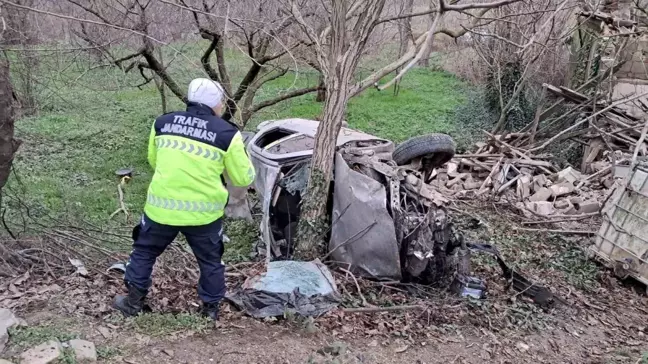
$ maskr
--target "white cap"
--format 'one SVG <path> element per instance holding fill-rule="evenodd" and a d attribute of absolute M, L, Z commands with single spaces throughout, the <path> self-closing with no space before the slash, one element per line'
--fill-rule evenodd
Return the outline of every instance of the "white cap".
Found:
<path fill-rule="evenodd" d="M 205 78 L 198 78 L 191 81 L 189 85 L 187 98 L 189 102 L 195 102 L 203 104 L 213 108 L 220 104 L 223 100 L 224 92 L 222 87 L 218 82 Z"/>

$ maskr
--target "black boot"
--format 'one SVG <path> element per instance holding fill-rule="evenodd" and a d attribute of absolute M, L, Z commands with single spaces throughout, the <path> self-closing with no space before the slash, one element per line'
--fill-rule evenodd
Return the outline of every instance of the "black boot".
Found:
<path fill-rule="evenodd" d="M 117 296 L 114 302 L 113 306 L 120 311 L 126 316 L 135 316 L 139 314 L 143 309 L 144 305 L 144 300 L 147 294 L 147 290 L 142 290 L 129 284 L 128 289 L 128 296 Z"/>
<path fill-rule="evenodd" d="M 219 308 L 219 303 L 203 303 L 201 314 L 205 316 L 210 318 L 215 321 L 218 320 Z"/>

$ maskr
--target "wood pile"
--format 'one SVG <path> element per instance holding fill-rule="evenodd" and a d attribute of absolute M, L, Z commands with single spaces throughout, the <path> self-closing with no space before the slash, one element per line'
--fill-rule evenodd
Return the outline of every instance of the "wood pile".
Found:
<path fill-rule="evenodd" d="M 549 160 L 550 154 L 527 156 L 509 143 L 526 135 L 519 133 L 496 136 L 489 134 L 488 142 L 478 144 L 476 152 L 472 154 L 458 155 L 443 168 L 432 175 L 431 185 L 446 191 L 450 190 L 453 197 L 459 199 L 494 198 L 510 202 L 530 217 L 537 216 L 574 215 L 598 213 L 605 195 L 605 189 L 615 184 L 610 163 L 601 161 L 595 165 L 596 172 L 586 176 L 571 167 L 559 171 Z"/>
<path fill-rule="evenodd" d="M 608 192 L 618 178 L 623 178 L 629 169 L 633 154 L 646 155 L 648 151 L 645 139 L 648 122 L 626 112 L 622 107 L 626 102 L 637 101 L 648 113 L 648 103 L 635 96 L 613 103 L 609 103 L 567 88 L 545 85 L 545 89 L 559 99 L 545 111 L 538 110 L 535 119 L 519 132 L 500 135 L 494 135 L 485 131 L 486 140 L 475 145 L 474 152 L 457 156 L 443 168 L 433 172 L 426 182 L 443 190 L 450 191 L 454 198 L 465 199 L 487 197 L 510 202 L 528 216 L 542 216 L 561 217 L 577 215 L 590 216 L 598 213 Z M 562 141 L 577 142 L 583 146 L 583 156 L 581 165 L 562 169 L 556 167 L 549 153 L 544 152 L 549 146 Z M 571 104 L 568 111 L 543 124 L 562 102 Z M 570 120 L 567 127 L 560 127 L 559 120 Z"/>

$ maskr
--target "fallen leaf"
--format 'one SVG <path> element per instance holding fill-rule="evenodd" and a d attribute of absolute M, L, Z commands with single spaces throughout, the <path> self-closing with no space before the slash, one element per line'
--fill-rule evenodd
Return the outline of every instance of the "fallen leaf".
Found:
<path fill-rule="evenodd" d="M 29 274 L 29 270 L 22 275 L 16 279 L 12 282 L 15 285 L 20 285 L 28 279 L 29 279 L 30 275 Z"/>
<path fill-rule="evenodd" d="M 530 346 L 522 342 L 518 342 L 516 346 L 521 352 L 525 352 L 529 350 L 530 348 Z"/>
<path fill-rule="evenodd" d="M 20 293 L 14 284 L 13 283 L 9 285 L 9 291 L 15 295 L 19 295 Z"/>
<path fill-rule="evenodd" d="M 395 352 L 398 353 L 402 353 L 406 351 L 409 347 L 410 346 L 406 345 L 395 349 Z"/>
<path fill-rule="evenodd" d="M 68 258 L 69 262 L 76 268 L 76 273 L 77 273 L 82 276 L 87 276 L 89 273 L 86 268 L 84 264 L 81 260 L 77 259 Z"/>
<path fill-rule="evenodd" d="M 101 326 L 97 328 L 97 329 L 102 336 L 107 339 L 111 337 L 111 333 L 109 329 L 105 327 Z"/>
<path fill-rule="evenodd" d="M 375 340 L 372 341 L 366 346 L 371 347 L 376 347 L 378 346 L 378 342 Z"/>

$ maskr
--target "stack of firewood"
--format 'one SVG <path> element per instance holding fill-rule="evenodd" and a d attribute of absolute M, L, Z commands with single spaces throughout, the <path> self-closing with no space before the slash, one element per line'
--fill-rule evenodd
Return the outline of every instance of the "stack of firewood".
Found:
<path fill-rule="evenodd" d="M 614 184 L 616 180 L 627 175 L 633 155 L 644 156 L 648 150 L 645 139 L 648 122 L 628 111 L 627 104 L 633 102 L 635 106 L 648 112 L 648 104 L 638 95 L 614 102 L 601 101 L 567 88 L 545 85 L 546 90 L 557 97 L 558 101 L 543 112 L 538 112 L 534 120 L 520 132 L 498 135 L 485 132 L 486 138 L 484 142 L 478 143 L 470 154 L 456 155 L 453 160 L 430 176 L 429 183 L 445 191 L 450 190 L 454 198 L 487 197 L 510 201 L 525 210 L 525 214 L 547 216 L 597 213 L 607 192 Z M 562 169 L 556 167 L 550 154 L 545 152 L 551 144 L 565 141 L 577 142 L 583 145 L 583 157 L 581 165 Z M 571 109 L 543 123 L 562 103 L 570 104 Z M 561 121 L 572 120 L 568 125 L 554 132 Z"/>

